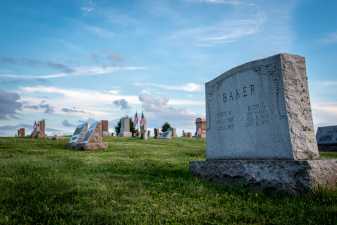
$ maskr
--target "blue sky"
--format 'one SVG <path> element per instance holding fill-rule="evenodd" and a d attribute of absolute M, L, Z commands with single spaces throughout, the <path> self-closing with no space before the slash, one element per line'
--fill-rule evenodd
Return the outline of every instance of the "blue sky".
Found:
<path fill-rule="evenodd" d="M 0 42 L 0 135 L 13 135 L 16 128 L 22 126 L 30 129 L 34 120 L 45 118 L 49 133 L 71 133 L 75 125 L 84 120 L 109 119 L 111 128 L 116 120 L 127 114 L 132 115 L 143 110 L 148 119 L 150 128 L 161 126 L 163 122 L 168 121 L 179 130 L 194 130 L 194 118 L 204 115 L 204 83 L 231 68 L 245 62 L 283 52 L 302 55 L 306 57 L 314 121 L 316 126 L 336 124 L 337 120 L 337 5 L 337 1 L 291 0 L 278 1 L 246 0 L 152 0 L 123 1 L 93 0 L 24 0 L 20 1 L 4 0 L 0 4 L 2 11 L 0 18 L 1 35 Z"/>

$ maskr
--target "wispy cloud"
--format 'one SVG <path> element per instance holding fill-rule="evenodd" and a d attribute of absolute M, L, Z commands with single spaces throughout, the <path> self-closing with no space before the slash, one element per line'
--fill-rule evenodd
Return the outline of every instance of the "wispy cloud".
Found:
<path fill-rule="evenodd" d="M 38 104 L 33 105 L 29 104 L 23 103 L 23 107 L 29 109 L 39 110 L 41 109 L 45 112 L 43 113 L 49 114 L 54 113 L 54 107 L 49 104 L 44 100 L 43 100 Z"/>
<path fill-rule="evenodd" d="M 81 113 L 85 114 L 86 112 L 83 110 L 78 109 L 74 107 L 70 108 L 62 108 L 61 111 L 67 113 Z"/>
<path fill-rule="evenodd" d="M 52 61 L 48 61 L 38 60 L 30 58 L 24 58 L 4 57 L 0 57 L 0 65 L 14 65 L 18 66 L 35 67 L 47 67 L 53 69 L 59 70 L 65 72 L 65 73 L 69 73 L 74 72 L 72 68 L 69 66 L 65 64 L 57 62 Z"/>
<path fill-rule="evenodd" d="M 148 87 L 152 87 L 161 89 L 165 90 L 174 91 L 195 92 L 199 92 L 202 91 L 202 85 L 194 83 L 188 83 L 180 85 L 171 85 L 161 84 L 151 83 L 147 83 L 137 82 L 139 83 L 134 83 L 135 86 Z"/>
<path fill-rule="evenodd" d="M 138 66 L 85 66 L 81 67 L 74 67 L 72 72 L 67 72 L 69 73 L 64 72 L 48 74 L 44 75 L 29 75 L 23 74 L 25 75 L 17 74 L 0 74 L 0 78 L 19 79 L 25 80 L 44 79 L 54 79 L 67 77 L 88 76 L 92 76 L 107 75 L 120 71 L 133 71 L 144 70 L 148 69 L 146 67 Z"/>
<path fill-rule="evenodd" d="M 96 25 L 82 24 L 81 28 L 84 30 L 94 34 L 102 38 L 111 38 L 115 36 L 115 33 L 107 29 Z"/>
<path fill-rule="evenodd" d="M 191 28 L 178 31 L 172 34 L 170 38 L 177 41 L 190 42 L 194 43 L 195 45 L 203 47 L 212 46 L 219 44 L 223 44 L 235 42 L 241 39 L 255 34 L 259 32 L 265 20 L 265 15 L 261 12 L 259 12 L 251 18 L 243 19 L 229 19 L 227 18 L 213 25 L 200 27 Z"/>
<path fill-rule="evenodd" d="M 94 11 L 96 7 L 96 5 L 94 1 L 92 0 L 85 0 L 84 4 L 82 5 L 80 9 L 85 13 L 90 13 Z"/>
<path fill-rule="evenodd" d="M 330 33 L 324 36 L 321 40 L 322 43 L 329 44 L 333 44 L 337 43 L 337 32 L 333 32 L 331 33 Z"/>
<path fill-rule="evenodd" d="M 193 2 L 205 3 L 214 4 L 221 4 L 236 5 L 242 4 L 242 0 L 188 0 L 186 1 Z"/>

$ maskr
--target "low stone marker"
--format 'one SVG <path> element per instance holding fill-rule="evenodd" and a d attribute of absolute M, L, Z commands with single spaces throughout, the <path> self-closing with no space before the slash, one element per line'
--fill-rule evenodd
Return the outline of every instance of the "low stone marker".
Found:
<path fill-rule="evenodd" d="M 326 151 L 337 151 L 337 126 L 327 126 L 323 127 L 318 127 L 316 135 L 316 138 L 319 150 Z"/>
<path fill-rule="evenodd" d="M 228 71 L 206 84 L 206 106 L 207 134 L 206 161 L 191 161 L 190 166 L 191 174 L 213 181 L 224 183 L 239 181 L 245 184 L 256 186 L 263 189 L 271 189 L 293 193 L 297 193 L 314 189 L 320 186 L 331 188 L 336 186 L 337 180 L 337 160 L 319 160 L 319 154 L 315 138 L 309 97 L 305 63 L 305 59 L 300 56 L 285 54 L 279 54 L 274 56 L 244 64 Z"/>
<path fill-rule="evenodd" d="M 101 122 L 94 122 L 89 128 L 87 123 L 82 124 L 77 127 L 67 146 L 68 147 L 81 150 L 92 150 L 105 149 L 109 146 L 105 143 L 103 143 Z"/>

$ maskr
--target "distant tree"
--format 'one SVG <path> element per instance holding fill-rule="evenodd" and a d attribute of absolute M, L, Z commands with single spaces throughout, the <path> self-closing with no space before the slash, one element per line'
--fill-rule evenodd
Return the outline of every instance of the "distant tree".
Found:
<path fill-rule="evenodd" d="M 168 122 L 165 122 L 162 127 L 161 130 L 163 132 L 165 132 L 173 128 L 171 126 Z"/>
<path fill-rule="evenodd" d="M 119 121 L 115 127 L 116 136 L 118 136 L 120 134 L 121 124 L 121 120 L 119 120 Z"/>

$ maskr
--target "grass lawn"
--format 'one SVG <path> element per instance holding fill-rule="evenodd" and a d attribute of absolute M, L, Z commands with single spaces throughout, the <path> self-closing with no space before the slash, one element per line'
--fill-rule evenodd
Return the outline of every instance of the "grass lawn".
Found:
<path fill-rule="evenodd" d="M 323 224 L 337 224 L 337 192 L 329 192 L 325 191 L 301 196 L 271 195 L 253 192 L 243 187 L 224 187 L 195 178 L 190 175 L 188 169 L 189 160 L 204 159 L 204 141 L 191 139 L 159 140 L 152 139 L 145 142 L 140 140 L 109 137 L 104 140 L 109 143 L 109 149 L 105 151 L 93 152 L 78 151 L 63 149 L 67 140 L 39 140 L 8 138 L 0 138 L 0 224 L 283 224 Z M 337 158 L 337 153 L 323 153 L 322 157 Z"/>

